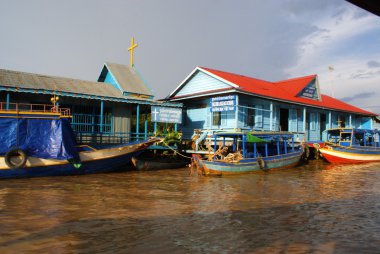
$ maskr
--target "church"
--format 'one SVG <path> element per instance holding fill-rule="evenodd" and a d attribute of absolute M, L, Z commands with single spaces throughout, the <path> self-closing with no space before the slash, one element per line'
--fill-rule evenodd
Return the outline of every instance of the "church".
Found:
<path fill-rule="evenodd" d="M 30 105 L 38 112 L 43 105 L 54 103 L 57 107 L 70 109 L 72 129 L 76 132 L 79 143 L 98 143 L 102 144 L 117 143 L 124 143 L 135 140 L 144 139 L 156 132 L 157 124 L 150 121 L 151 108 L 167 109 L 181 109 L 182 103 L 156 101 L 152 92 L 133 62 L 133 49 L 137 46 L 132 38 L 132 45 L 129 49 L 131 53 L 131 62 L 129 66 L 108 62 L 104 63 L 97 81 L 87 81 L 63 77 L 58 77 L 11 70 L 0 69 L 0 97 L 1 105 L 4 109 L 14 111 Z"/>

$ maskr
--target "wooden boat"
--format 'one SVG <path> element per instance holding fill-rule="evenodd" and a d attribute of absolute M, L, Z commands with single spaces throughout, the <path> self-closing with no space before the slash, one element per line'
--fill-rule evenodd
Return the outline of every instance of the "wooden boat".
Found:
<path fill-rule="evenodd" d="M 320 152 L 324 159 L 331 163 L 360 163 L 380 161 L 380 144 L 379 140 L 380 132 L 379 130 L 374 130 L 350 128 L 339 128 L 327 130 L 327 140 L 324 147 L 319 149 Z"/>
<path fill-rule="evenodd" d="M 97 149 L 87 146 L 77 146 L 74 135 L 67 117 L 60 111 L 26 112 L 20 111 L 14 112 L 7 110 L 0 111 L 0 127 L 2 131 L 0 134 L 0 178 L 16 178 L 84 174 L 113 171 L 130 162 L 131 158 L 140 154 L 141 152 L 154 143 L 161 140 L 156 138 Z"/>
<path fill-rule="evenodd" d="M 169 158 L 150 158 L 132 157 L 132 162 L 136 169 L 141 170 L 151 170 L 170 169 L 174 169 L 186 167 L 189 163 L 190 165 L 190 160 L 181 159 Z"/>
<path fill-rule="evenodd" d="M 227 133 L 218 133 L 214 135 L 214 153 L 210 154 L 208 159 L 201 159 L 199 155 L 193 155 L 193 163 L 197 168 L 198 174 L 202 174 L 206 175 L 213 174 L 220 175 L 253 172 L 263 170 L 277 169 L 294 166 L 298 164 L 303 153 L 302 146 L 296 147 L 294 141 L 293 134 L 286 132 L 233 132 Z M 231 146 L 226 146 L 228 142 Z"/>

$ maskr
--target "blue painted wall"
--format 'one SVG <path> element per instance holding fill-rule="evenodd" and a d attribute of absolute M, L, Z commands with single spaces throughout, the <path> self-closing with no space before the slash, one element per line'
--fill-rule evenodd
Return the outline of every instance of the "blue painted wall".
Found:
<path fill-rule="evenodd" d="M 106 79 L 105 77 L 104 83 L 108 83 L 115 87 L 117 89 L 121 91 L 123 91 L 119 85 L 118 85 L 116 81 L 113 77 L 110 72 L 107 72 Z"/>
<path fill-rule="evenodd" d="M 231 87 L 231 86 L 218 80 L 207 74 L 199 71 L 198 71 L 193 74 L 193 76 L 176 95 L 177 96 L 182 96 L 201 92 L 205 91 L 209 91 Z"/>
<path fill-rule="evenodd" d="M 367 118 L 369 117 L 365 118 L 361 118 L 361 128 L 364 129 L 370 129 L 372 128 L 372 124 L 370 123 L 372 123 L 371 118 Z"/>

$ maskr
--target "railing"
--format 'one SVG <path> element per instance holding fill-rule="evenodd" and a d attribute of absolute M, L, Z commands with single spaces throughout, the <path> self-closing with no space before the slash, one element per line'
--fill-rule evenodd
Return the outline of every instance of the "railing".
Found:
<path fill-rule="evenodd" d="M 116 144 L 121 144 L 130 142 L 135 141 L 147 139 L 149 137 L 154 135 L 151 133 L 143 133 L 121 132 L 114 132 L 110 133 L 102 132 L 103 133 L 97 132 L 76 132 L 76 134 L 77 142 L 81 144 L 103 145 Z"/>
<path fill-rule="evenodd" d="M 0 111 L 10 111 L 23 112 L 44 113 L 58 113 L 62 116 L 70 116 L 70 109 L 68 108 L 62 108 L 47 104 L 36 104 L 18 103 L 14 103 L 0 102 Z"/>

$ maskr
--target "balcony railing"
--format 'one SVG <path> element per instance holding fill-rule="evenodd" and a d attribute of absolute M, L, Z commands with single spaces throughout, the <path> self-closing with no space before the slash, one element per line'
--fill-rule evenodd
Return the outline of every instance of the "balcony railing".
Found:
<path fill-rule="evenodd" d="M 62 116 L 70 116 L 70 109 L 68 108 L 62 108 L 47 104 L 37 104 L 17 103 L 12 103 L 0 102 L 0 111 L 10 111 L 23 112 L 44 113 L 58 113 Z"/>

